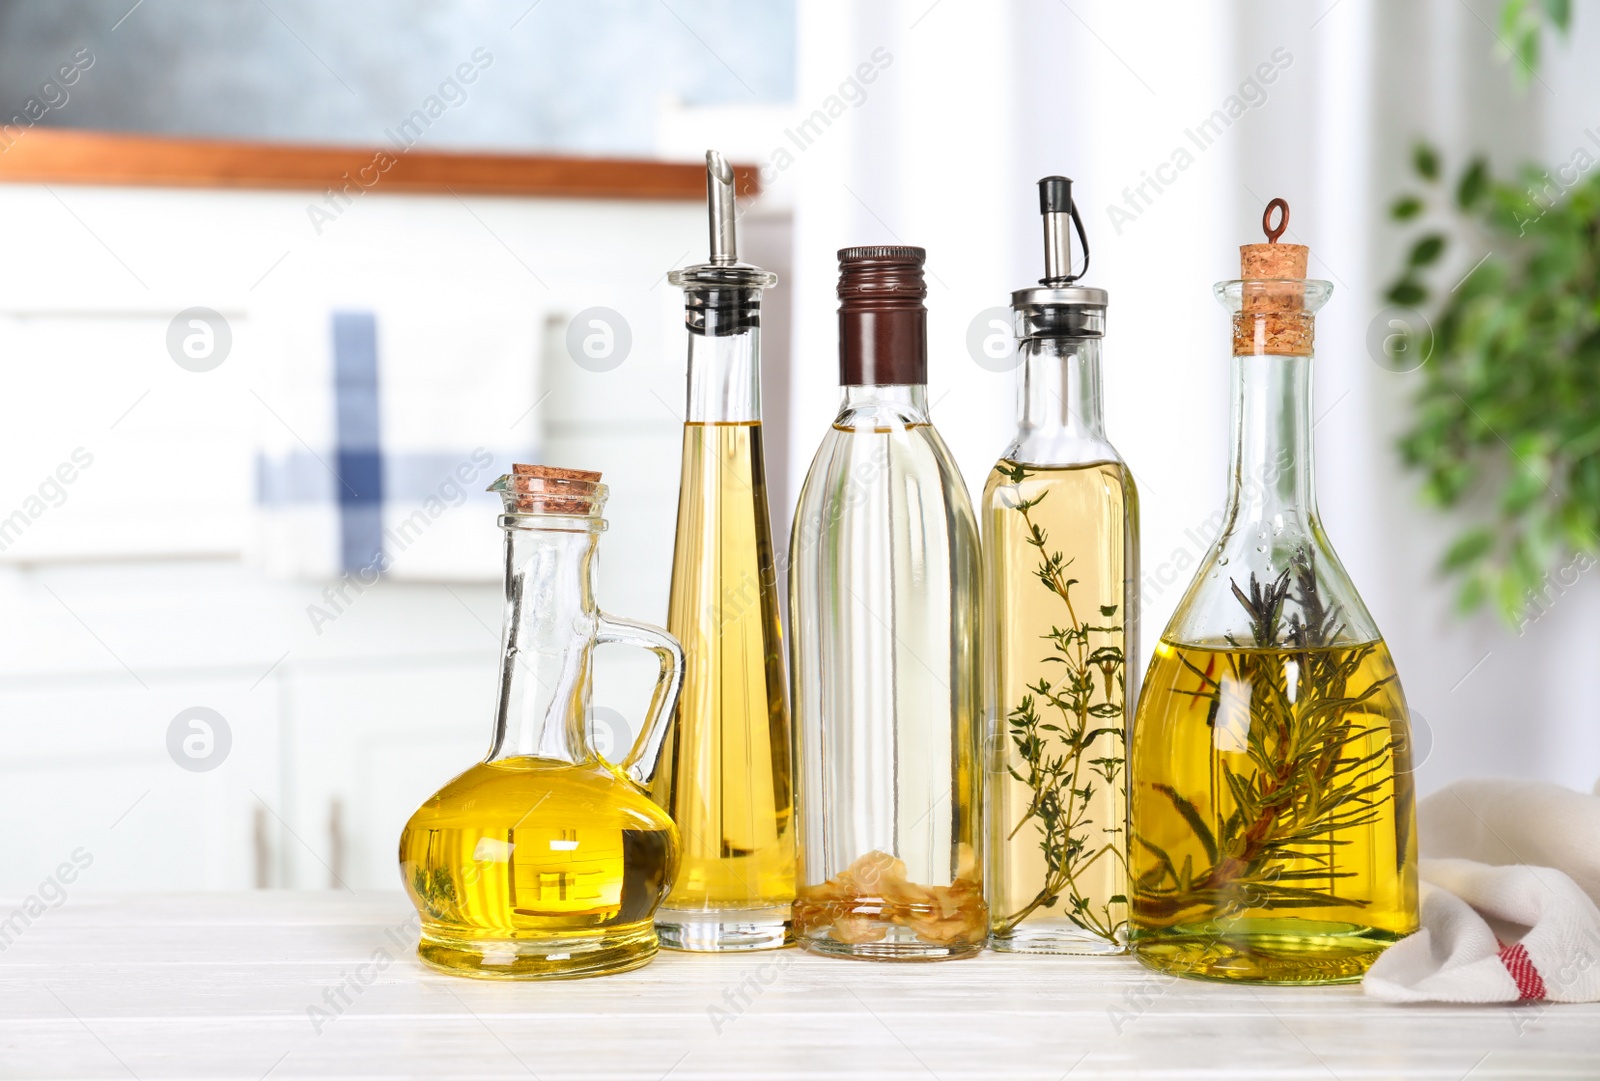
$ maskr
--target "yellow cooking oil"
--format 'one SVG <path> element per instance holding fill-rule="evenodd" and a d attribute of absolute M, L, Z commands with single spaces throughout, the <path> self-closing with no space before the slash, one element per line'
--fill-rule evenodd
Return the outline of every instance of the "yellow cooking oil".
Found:
<path fill-rule="evenodd" d="M 1002 459 L 990 473 L 983 499 L 990 614 L 988 673 L 993 710 L 989 740 L 987 875 L 993 949 L 1020 952 L 1089 953 L 1125 952 L 1127 939 L 1126 854 L 1126 772 L 1129 522 L 1136 514 L 1134 488 L 1121 463 L 1103 462 L 1067 467 L 1035 466 Z"/>
<path fill-rule="evenodd" d="M 1250 982 L 1336 983 L 1357 980 L 1384 947 L 1416 930 L 1417 880 L 1408 712 L 1389 652 L 1382 640 L 1312 647 L 1239 647 L 1230 641 L 1190 645 L 1163 639 L 1154 651 L 1133 729 L 1130 867 L 1134 951 L 1149 965 L 1178 974 Z"/>
<path fill-rule="evenodd" d="M 658 951 L 651 915 L 672 884 L 678 861 L 678 834 L 669 816 L 636 785 L 598 756 L 578 764 L 532 757 L 512 757 L 476 764 L 447 784 L 413 814 L 401 836 L 402 879 L 423 917 L 419 957 L 432 967 L 457 974 L 491 978 L 584 976 L 639 967 Z"/>
<path fill-rule="evenodd" d="M 687 664 L 683 689 L 652 794 L 680 827 L 683 846 L 682 870 L 657 919 L 665 935 L 693 933 L 676 925 L 722 912 L 733 922 L 766 914 L 777 921 L 780 945 L 795 890 L 791 748 L 781 632 L 759 421 L 689 422 L 684 427 L 679 513 L 667 627 L 684 647 Z"/>

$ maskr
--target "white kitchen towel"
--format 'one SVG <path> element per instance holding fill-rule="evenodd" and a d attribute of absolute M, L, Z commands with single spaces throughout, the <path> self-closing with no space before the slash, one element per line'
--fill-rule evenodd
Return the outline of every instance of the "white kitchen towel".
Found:
<path fill-rule="evenodd" d="M 1452 784 L 1418 804 L 1422 888 L 1421 930 L 1384 951 L 1368 972 L 1363 983 L 1368 994 L 1385 1001 L 1482 1003 L 1528 1001 L 1581 1002 L 1600 1000 L 1600 782 L 1589 796 L 1550 783 L 1506 780 L 1469 780 Z"/>
<path fill-rule="evenodd" d="M 526 299 L 454 291 L 387 295 L 375 306 L 312 304 L 270 314 L 279 345 L 259 396 L 267 407 L 257 462 L 259 520 L 255 561 L 279 576 L 316 579 L 358 574 L 367 583 L 379 575 L 412 580 L 497 580 L 499 534 L 493 524 L 497 500 L 482 490 L 514 461 L 536 454 L 540 332 L 544 313 Z"/>

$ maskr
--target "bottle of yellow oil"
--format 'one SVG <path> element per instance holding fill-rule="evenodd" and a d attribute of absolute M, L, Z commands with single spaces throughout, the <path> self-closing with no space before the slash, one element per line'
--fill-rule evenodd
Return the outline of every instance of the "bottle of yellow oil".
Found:
<path fill-rule="evenodd" d="M 686 648 L 687 670 L 684 689 L 653 794 L 677 821 L 683 840 L 683 869 L 655 921 L 664 946 L 691 951 L 734 951 L 780 947 L 792 940 L 790 910 L 795 888 L 792 779 L 788 706 L 762 442 L 760 324 L 762 290 L 776 283 L 776 275 L 737 261 L 734 213 L 735 176 L 727 161 L 714 151 L 707 153 L 711 261 L 671 272 L 668 280 L 684 289 L 689 342 L 687 403 L 668 625 Z"/>
<path fill-rule="evenodd" d="M 1082 233 L 1067 177 L 1045 177 L 1039 185 L 1045 232 L 1046 273 L 1039 285 L 1012 294 L 1021 365 L 1020 429 L 986 481 L 981 516 L 985 533 L 986 819 L 987 888 L 993 948 L 1006 952 L 1121 953 L 1127 950 L 1126 754 L 1127 710 L 1137 696 L 1126 665 L 1136 651 L 1138 507 L 1134 480 L 1104 432 L 1100 373 L 1108 294 L 1076 284 L 1087 266 L 1072 274 L 1069 221 Z"/>
<path fill-rule="evenodd" d="M 432 967 L 460 975 L 507 979 L 565 978 L 623 971 L 649 962 L 659 948 L 652 917 L 672 883 L 679 861 L 679 834 L 668 814 L 647 795 L 682 679 L 684 655 L 674 638 L 659 629 L 605 615 L 595 605 L 596 550 L 606 489 L 595 472 L 518 465 L 493 485 L 505 499 L 506 599 L 500 686 L 490 753 L 424 802 L 404 827 L 399 846 L 401 877 L 422 918 L 419 957 Z M 633 644 L 654 651 L 662 666 L 651 711 L 629 756 L 616 766 L 592 750 L 588 738 L 592 650 L 601 643 Z"/>
<path fill-rule="evenodd" d="M 1358 980 L 1382 949 L 1417 928 L 1416 849 L 1407 707 L 1388 648 L 1324 534 L 1313 493 L 1311 369 L 1315 313 L 1332 292 L 1329 283 L 1305 279 L 1307 248 L 1275 242 L 1287 223 L 1287 206 L 1275 199 L 1263 222 L 1282 209 L 1268 243 L 1242 247 L 1242 279 L 1218 284 L 1216 294 L 1233 315 L 1233 444 L 1223 534 L 1204 561 L 1153 652 L 1134 727 L 1130 788 L 1132 949 L 1143 962 L 1178 975 L 1261 983 L 1332 983 Z"/>

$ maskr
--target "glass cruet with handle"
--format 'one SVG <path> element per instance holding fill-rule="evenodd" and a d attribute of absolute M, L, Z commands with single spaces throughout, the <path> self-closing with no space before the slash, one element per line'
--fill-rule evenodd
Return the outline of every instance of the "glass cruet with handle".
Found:
<path fill-rule="evenodd" d="M 683 679 L 684 658 L 680 645 L 664 630 L 602 613 L 595 602 L 596 554 L 607 490 L 595 472 L 520 465 L 491 485 L 504 499 L 505 602 L 499 691 L 489 754 L 427 799 L 408 821 L 400 840 L 401 877 L 421 916 L 420 958 L 434 968 L 460 975 L 507 979 L 567 978 L 623 971 L 647 963 L 659 949 L 652 917 L 674 879 L 679 856 L 679 834 L 670 816 L 647 796 Z M 596 644 L 638 645 L 658 655 L 660 670 L 649 712 L 631 751 L 619 765 L 606 760 L 590 746 L 591 658 Z"/>

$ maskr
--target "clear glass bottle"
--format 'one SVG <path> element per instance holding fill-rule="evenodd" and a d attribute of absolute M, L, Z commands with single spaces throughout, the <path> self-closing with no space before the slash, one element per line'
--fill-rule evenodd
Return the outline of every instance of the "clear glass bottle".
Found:
<path fill-rule="evenodd" d="M 841 406 L 804 482 L 792 532 L 790 577 L 799 861 L 794 921 L 796 942 L 814 953 L 879 960 L 935 960 L 970 956 L 982 949 L 988 931 L 980 865 L 978 728 L 980 706 L 979 549 L 976 523 L 964 483 L 948 450 L 930 423 L 927 399 L 924 251 L 909 247 L 863 247 L 840 251 Z"/>
<path fill-rule="evenodd" d="M 701 952 L 781 947 L 790 941 L 790 907 L 795 887 L 790 727 L 762 443 L 759 346 L 761 290 L 776 283 L 775 274 L 737 262 L 734 217 L 734 174 L 726 161 L 714 151 L 707 154 L 712 247 L 711 262 L 671 272 L 669 281 L 685 289 L 689 341 L 687 405 L 668 628 L 684 644 L 687 678 L 652 795 L 673 817 L 682 835 L 683 860 L 677 881 L 655 919 L 662 944 Z"/>
<path fill-rule="evenodd" d="M 1117 953 L 1126 951 L 1126 710 L 1137 698 L 1136 681 L 1128 679 L 1127 660 L 1137 653 L 1137 494 L 1132 477 L 1104 433 L 1099 370 L 1107 300 L 1104 290 L 1078 287 L 1070 271 L 1069 216 L 1082 234 L 1066 177 L 1049 177 L 1039 182 L 1046 241 L 1046 273 L 1039 286 L 1012 294 L 1022 367 L 1020 429 L 987 479 L 982 503 L 987 599 L 985 610 L 987 888 L 993 948 L 1004 951 L 1055 953 Z"/>
<path fill-rule="evenodd" d="M 675 639 L 660 629 L 605 615 L 594 602 L 596 551 L 607 491 L 598 473 L 520 465 L 490 486 L 505 498 L 506 597 L 500 687 L 488 757 L 450 781 L 411 815 L 398 846 L 402 879 L 423 920 L 418 955 L 429 966 L 463 976 L 509 979 L 566 978 L 624 971 L 649 962 L 659 946 L 651 918 L 673 880 L 679 857 L 678 832 L 670 818 L 647 794 L 681 684 L 685 659 Z M 619 767 L 589 747 L 591 653 L 600 642 L 636 645 L 656 652 L 662 665 L 653 701 L 636 743 Z"/>
<path fill-rule="evenodd" d="M 1218 283 L 1217 296 L 1233 315 L 1233 439 L 1224 527 L 1154 650 L 1135 722 L 1131 762 L 1130 855 L 1132 946 L 1145 964 L 1180 975 L 1249 982 L 1331 983 L 1357 980 L 1381 950 L 1417 928 L 1416 851 L 1407 708 L 1388 648 L 1323 532 L 1313 491 L 1311 367 L 1314 314 L 1332 293 L 1330 283 L 1305 279 L 1306 248 L 1274 242 L 1287 221 L 1287 205 L 1271 243 L 1242 247 L 1243 280 Z"/>

